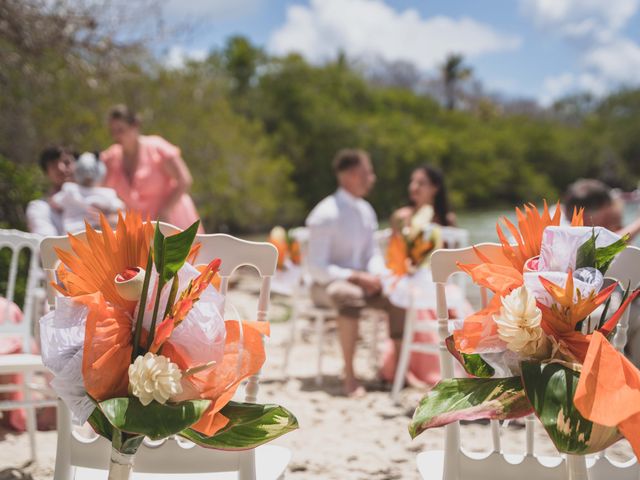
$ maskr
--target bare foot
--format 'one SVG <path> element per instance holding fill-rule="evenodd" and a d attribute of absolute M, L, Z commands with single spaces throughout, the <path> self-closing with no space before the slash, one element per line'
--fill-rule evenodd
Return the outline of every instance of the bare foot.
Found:
<path fill-rule="evenodd" d="M 361 398 L 366 395 L 366 391 L 364 388 L 357 380 L 353 379 L 354 380 L 345 380 L 343 386 L 343 390 L 345 395 L 350 398 Z"/>

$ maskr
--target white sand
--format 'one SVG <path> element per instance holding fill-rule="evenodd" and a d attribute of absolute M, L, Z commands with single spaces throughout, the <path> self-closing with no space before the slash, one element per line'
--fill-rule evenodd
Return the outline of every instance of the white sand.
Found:
<path fill-rule="evenodd" d="M 310 328 L 303 331 L 302 339 L 294 347 L 290 363 L 290 378 L 285 381 L 282 370 L 284 346 L 289 336 L 289 323 L 273 323 L 272 336 L 268 343 L 268 358 L 265 366 L 260 396 L 261 401 L 279 403 L 295 413 L 299 421 L 300 429 L 279 439 L 274 443 L 289 447 L 294 454 L 286 478 L 318 480 L 411 480 L 420 478 L 416 470 L 415 457 L 419 451 L 442 448 L 443 429 L 428 431 L 412 442 L 406 430 L 410 417 L 422 393 L 414 389 L 405 389 L 402 393 L 401 406 L 394 406 L 387 391 L 381 391 L 374 380 L 375 372 L 370 361 L 368 342 L 362 341 L 358 352 L 357 367 L 365 380 L 369 391 L 365 398 L 349 399 L 341 396 L 341 362 L 335 333 L 328 333 L 324 346 L 324 384 L 319 388 L 315 386 L 316 345 Z M 55 455 L 56 432 L 38 432 L 38 464 L 25 466 L 29 456 L 27 436 L 0 430 L 0 480 L 27 478 L 29 474 L 36 480 L 52 478 Z M 238 314 L 247 318 L 256 303 L 256 282 L 243 276 L 240 286 L 231 296 L 230 301 L 238 310 Z M 488 425 L 476 424 L 463 426 L 463 444 L 471 451 L 484 451 L 491 448 L 491 437 Z M 503 429 L 502 448 L 508 453 L 521 453 L 524 446 L 524 427 L 513 424 Z M 536 452 L 543 455 L 554 454 L 554 449 L 539 425 L 536 430 Z M 275 321 L 287 316 L 289 310 L 286 299 L 274 296 L 271 317 Z M 623 441 L 614 447 L 614 456 L 619 459 L 630 457 L 629 446 Z M 369 338 L 367 326 L 363 325 L 363 337 Z M 22 472 L 11 472 L 9 468 L 19 468 Z"/>

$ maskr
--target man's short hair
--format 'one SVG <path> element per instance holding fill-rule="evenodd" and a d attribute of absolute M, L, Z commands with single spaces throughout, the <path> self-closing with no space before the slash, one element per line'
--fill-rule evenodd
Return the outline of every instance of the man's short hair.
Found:
<path fill-rule="evenodd" d="M 594 179 L 579 179 L 573 183 L 567 188 L 564 199 L 565 214 L 570 217 L 574 211 L 583 208 L 588 212 L 593 212 L 598 210 L 611 204 L 613 200 L 610 187 L 600 180 Z"/>
<path fill-rule="evenodd" d="M 49 164 L 60 159 L 64 155 L 70 155 L 75 156 L 71 149 L 60 145 L 53 145 L 46 148 L 41 152 L 39 160 L 39 165 L 42 171 L 46 173 L 48 168 Z"/>
<path fill-rule="evenodd" d="M 333 160 L 332 165 L 334 173 L 338 174 L 342 172 L 350 170 L 360 165 L 363 159 L 368 157 L 367 152 L 361 149 L 341 149 L 336 155 Z"/>

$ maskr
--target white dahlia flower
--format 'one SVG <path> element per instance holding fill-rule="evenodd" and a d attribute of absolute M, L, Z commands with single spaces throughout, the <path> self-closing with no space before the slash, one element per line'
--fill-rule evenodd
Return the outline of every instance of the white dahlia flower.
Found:
<path fill-rule="evenodd" d="M 172 362 L 166 357 L 148 352 L 143 356 L 138 356 L 128 369 L 129 383 L 129 390 L 134 396 L 138 397 L 141 403 L 146 406 L 153 400 L 163 404 L 182 392 L 181 380 L 182 374 L 178 366 Z"/>
<path fill-rule="evenodd" d="M 498 327 L 499 338 L 506 343 L 509 350 L 525 356 L 537 356 L 544 355 L 548 349 L 548 340 L 541 327 L 541 321 L 542 315 L 541 310 L 537 307 L 535 297 L 523 286 L 514 290 L 508 295 L 501 298 L 502 305 L 499 316 L 495 314 L 494 319 Z"/>

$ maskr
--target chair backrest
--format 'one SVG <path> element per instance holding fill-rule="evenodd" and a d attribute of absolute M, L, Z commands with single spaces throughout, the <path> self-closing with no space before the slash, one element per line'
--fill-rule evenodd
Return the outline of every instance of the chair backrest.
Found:
<path fill-rule="evenodd" d="M 0 254 L 7 250 L 11 253 L 9 267 L 6 273 L 7 277 L 0 279 L 6 281 L 6 291 L 0 293 L 7 301 L 4 306 L 4 311 L 0 313 L 3 320 L 0 324 L 0 334 L 17 335 L 22 336 L 23 352 L 30 353 L 33 321 L 34 303 L 34 294 L 41 274 L 39 267 L 39 248 L 41 237 L 37 235 L 14 230 L 0 230 Z M 16 288 L 20 266 L 20 255 L 26 249 L 29 253 L 29 260 L 25 285 L 24 300 L 23 305 L 18 305 L 22 310 L 23 318 L 21 322 L 14 324 L 10 318 L 12 302 L 16 301 Z"/>
<path fill-rule="evenodd" d="M 231 471 L 241 471 L 241 478 L 251 478 L 250 471 L 254 463 L 254 451 L 223 452 L 194 447 L 188 442 L 177 439 L 169 439 L 164 442 L 145 442 L 136 457 L 136 471 L 150 473 L 199 473 Z M 278 251 L 271 243 L 245 241 L 225 234 L 199 234 L 195 241 L 202 244 L 195 264 L 204 263 L 216 258 L 222 259 L 220 271 L 221 279 L 221 294 L 227 294 L 230 275 L 241 266 L 255 267 L 262 280 L 256 315 L 257 321 L 267 321 L 270 291 L 270 281 L 276 270 Z M 101 438 L 86 439 L 80 436 L 72 430 L 68 409 L 61 403 L 58 410 L 58 450 L 57 454 L 55 480 L 67 479 L 72 466 L 107 469 L 110 447 L 108 442 Z M 52 237 L 43 239 L 43 265 L 53 280 L 58 262 L 54 248 L 69 249 L 70 245 L 67 237 Z M 258 385 L 260 373 L 248 379 L 245 389 L 245 402 L 255 402 L 258 394 Z M 175 226 L 160 225 L 166 235 L 179 231 Z M 55 290 L 49 284 L 48 289 L 50 295 L 55 299 Z"/>
<path fill-rule="evenodd" d="M 445 285 L 451 275 L 459 271 L 457 263 L 476 263 L 480 260 L 476 254 L 476 250 L 498 263 L 504 265 L 510 265 L 509 261 L 502 255 L 502 247 L 498 244 L 487 243 L 461 249 L 444 249 L 434 252 L 431 259 L 431 264 L 433 280 L 436 284 L 438 326 L 441 373 L 443 379 L 452 378 L 454 374 L 454 359 L 446 347 L 445 340 L 450 335 L 448 310 Z M 634 286 L 640 281 L 640 249 L 636 247 L 627 247 L 610 267 L 607 276 L 625 284 L 629 282 Z M 461 465 L 467 464 L 461 461 L 460 423 L 456 422 L 445 427 L 445 472 L 450 472 L 445 478 L 459 478 Z M 525 450 L 522 454 L 531 458 L 534 452 L 534 432 L 535 418 L 531 415 L 525 419 Z M 493 454 L 502 456 L 499 421 L 491 420 L 491 427 L 493 450 Z M 489 300 L 486 289 L 482 288 L 481 292 L 482 308 L 486 306 Z M 492 465 L 507 466 L 509 462 L 494 463 L 490 456 L 485 459 Z M 537 469 L 540 464 L 526 464 Z M 498 475 L 494 478 L 504 478 Z M 480 459 L 474 463 L 480 463 Z"/>
<path fill-rule="evenodd" d="M 629 246 L 618 255 L 608 270 L 606 276 L 621 283 L 625 289 L 629 285 L 632 289 L 640 287 L 640 248 L 635 246 Z M 618 350 L 622 351 L 627 343 L 627 335 L 630 317 L 631 308 L 628 308 L 620 320 L 612 343 Z"/>
<path fill-rule="evenodd" d="M 442 236 L 442 238 L 447 248 L 452 249 L 458 249 L 463 248 L 469 246 L 469 230 L 457 227 L 446 226 L 442 226 L 440 229 Z"/>

